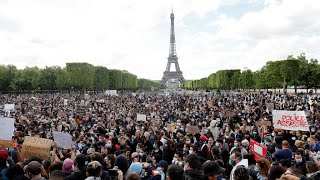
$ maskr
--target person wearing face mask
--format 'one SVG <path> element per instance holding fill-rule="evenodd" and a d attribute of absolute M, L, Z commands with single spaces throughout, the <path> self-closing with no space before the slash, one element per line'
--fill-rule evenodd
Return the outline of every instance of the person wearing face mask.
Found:
<path fill-rule="evenodd" d="M 259 134 L 257 129 L 253 129 L 252 132 L 252 139 L 260 143 L 261 143 L 261 138 Z"/>
<path fill-rule="evenodd" d="M 190 145 L 191 144 L 191 140 L 188 138 L 186 138 L 186 141 L 185 141 L 187 145 Z"/>
<path fill-rule="evenodd" d="M 207 140 L 208 142 L 208 138 L 206 136 L 202 135 L 201 135 L 199 139 L 200 141 L 200 151 L 199 149 L 200 153 L 199 151 L 200 156 L 201 156 L 206 159 L 209 159 L 210 155 L 210 150 L 206 142 Z"/>
<path fill-rule="evenodd" d="M 215 147 L 219 149 L 220 154 L 224 164 L 227 165 L 229 160 L 229 151 L 226 145 L 225 147 L 224 144 L 223 139 L 219 138 L 218 138 L 216 142 Z"/>
<path fill-rule="evenodd" d="M 241 139 L 237 138 L 234 143 L 234 147 L 232 147 L 232 149 L 230 151 L 231 154 L 236 148 L 240 150 L 242 155 L 243 156 L 248 154 L 248 152 L 244 147 L 243 149 Z"/>
<path fill-rule="evenodd" d="M 235 132 L 231 133 L 230 137 L 235 139 L 238 138 L 242 139 L 243 137 L 243 136 L 240 130 L 240 126 L 238 125 L 236 125 L 234 129 L 234 131 Z"/>
<path fill-rule="evenodd" d="M 185 180 L 202 180 L 203 178 L 201 166 L 201 163 L 197 155 L 193 154 L 189 154 L 186 158 L 186 163 L 184 167 L 184 174 Z"/>
<path fill-rule="evenodd" d="M 175 153 L 172 163 L 173 164 L 175 164 L 183 168 L 184 166 L 183 156 L 183 152 L 179 151 L 177 153 L 176 151 L 176 155 Z"/>
<path fill-rule="evenodd" d="M 245 166 L 243 167 L 248 168 L 248 159 L 242 159 L 242 156 L 240 152 L 236 151 L 234 152 L 230 155 L 229 165 L 233 166 L 232 171 L 231 169 L 230 180 L 234 180 L 234 173 L 238 166 Z"/>
<path fill-rule="evenodd" d="M 309 137 L 307 140 L 309 148 L 309 151 L 312 152 L 318 152 L 320 149 L 320 143 L 318 143 L 316 142 L 316 138 L 314 137 Z"/>
<path fill-rule="evenodd" d="M 301 170 L 304 173 L 302 174 L 307 174 L 306 163 L 306 159 L 303 155 L 303 151 L 299 150 L 295 152 L 294 156 L 293 167 L 294 167 Z"/>
<path fill-rule="evenodd" d="M 163 145 L 161 141 L 155 141 L 153 145 L 153 152 L 152 153 L 153 155 L 158 154 L 162 157 L 163 153 L 163 152 L 160 147 Z"/>

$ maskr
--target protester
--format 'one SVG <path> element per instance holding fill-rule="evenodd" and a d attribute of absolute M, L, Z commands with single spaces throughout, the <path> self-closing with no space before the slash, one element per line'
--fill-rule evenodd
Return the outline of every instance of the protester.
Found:
<path fill-rule="evenodd" d="M 14 118 L 14 131 L 12 135 L 13 142 L 9 147 L 0 140 L 0 179 L 8 180 L 21 179 L 52 179 L 81 180 L 88 179 L 138 179 L 147 180 L 158 179 L 162 180 L 171 179 L 258 179 L 297 178 L 313 178 L 319 176 L 320 154 L 319 142 L 320 136 L 319 109 L 316 101 L 320 99 L 317 95 L 303 94 L 294 95 L 267 93 L 262 92 L 254 93 L 222 92 L 213 94 L 195 92 L 191 95 L 184 91 L 177 92 L 167 95 L 160 91 L 137 91 L 133 97 L 132 92 L 124 91 L 115 96 L 107 96 L 102 93 L 88 91 L 88 95 L 79 92 L 31 94 L 22 94 L 0 95 L 0 110 L 4 108 L 5 104 L 15 104 L 16 108 L 10 111 L 0 111 L 0 116 Z M 289 130 L 291 127 L 275 128 L 273 122 L 273 110 L 302 110 L 306 115 L 310 131 L 302 129 Z M 48 139 L 55 141 L 43 150 L 37 143 L 30 144 L 46 152 L 40 151 L 48 156 L 25 157 L 25 140 L 31 137 Z M 55 136 L 56 132 L 69 134 L 72 142 L 66 147 L 61 147 Z M 309 98 L 313 98 L 314 104 L 310 105 Z M 138 119 L 138 115 L 145 115 L 143 119 Z M 28 144 L 27 154 L 31 150 Z"/>
<path fill-rule="evenodd" d="M 173 164 L 169 166 L 168 169 L 167 174 L 168 178 L 166 179 L 171 180 L 179 180 L 183 179 L 183 175 L 184 171 L 182 167 L 181 167 L 177 165 Z"/>

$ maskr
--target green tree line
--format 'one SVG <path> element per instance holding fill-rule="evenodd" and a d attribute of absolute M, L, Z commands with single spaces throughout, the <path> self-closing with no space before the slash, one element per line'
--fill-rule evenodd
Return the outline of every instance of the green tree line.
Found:
<path fill-rule="evenodd" d="M 248 69 L 243 71 L 239 69 L 233 70 L 220 70 L 216 72 L 211 74 L 207 77 L 200 79 L 196 80 L 188 81 L 183 84 L 183 88 L 187 89 L 196 90 L 203 89 L 210 90 L 208 89 L 228 90 L 251 89 L 270 89 L 283 88 L 285 92 L 289 86 L 294 87 L 296 93 L 298 87 L 308 89 L 315 88 L 315 92 L 318 87 L 319 89 L 320 79 L 320 65 L 317 59 L 312 59 L 308 60 L 303 52 L 300 56 L 295 57 L 291 55 L 286 58 L 288 59 L 273 61 L 269 61 L 260 69 L 256 71 L 252 71 Z"/>
<path fill-rule="evenodd" d="M 13 65 L 0 65 L 0 92 L 28 92 L 36 90 L 39 91 L 46 90 L 50 91 L 63 90 L 91 90 L 100 91 L 109 89 L 118 90 L 130 90 L 143 89 L 160 88 L 164 87 L 160 83 L 146 79 L 138 79 L 137 76 L 126 71 L 106 68 L 102 66 L 96 66 L 86 63 L 66 63 L 66 67 L 62 68 L 58 66 L 45 67 L 41 69 L 37 67 L 27 67 L 23 69 L 18 69 Z"/>

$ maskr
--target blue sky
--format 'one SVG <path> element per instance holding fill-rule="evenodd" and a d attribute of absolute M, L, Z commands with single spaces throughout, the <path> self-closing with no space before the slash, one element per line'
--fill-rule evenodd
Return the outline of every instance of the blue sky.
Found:
<path fill-rule="evenodd" d="M 66 62 L 85 62 L 117 69 L 123 69 L 135 74 L 139 77 L 159 80 L 162 76 L 166 66 L 169 49 L 170 15 L 173 6 L 175 16 L 177 52 L 181 69 L 186 79 L 195 79 L 204 77 L 220 69 L 242 69 L 246 67 L 256 70 L 262 67 L 267 61 L 283 59 L 292 54 L 296 56 L 302 53 L 306 53 L 307 58 L 320 58 L 320 24 L 318 20 L 320 16 L 320 1 L 314 0 L 189 0 L 121 0 L 115 1 L 97 0 L 93 1 L 89 0 L 0 0 L 0 64 L 13 64 L 20 68 L 28 66 L 36 66 L 41 67 L 57 65 L 64 66 Z"/>

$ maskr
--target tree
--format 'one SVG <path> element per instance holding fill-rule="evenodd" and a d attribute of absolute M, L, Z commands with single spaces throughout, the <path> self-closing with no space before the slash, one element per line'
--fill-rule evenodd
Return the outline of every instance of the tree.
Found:
<path fill-rule="evenodd" d="M 240 87 L 244 88 L 242 89 L 247 89 L 254 88 L 254 76 L 251 70 L 247 70 L 243 71 L 240 75 L 239 80 Z"/>
<path fill-rule="evenodd" d="M 15 78 L 17 72 L 17 68 L 15 66 L 11 65 L 6 66 L 2 65 L 0 67 L 0 91 L 5 92 L 7 92 L 13 90 L 13 87 L 11 85 Z"/>
<path fill-rule="evenodd" d="M 56 83 L 59 71 L 58 73 L 58 71 L 60 67 L 54 66 L 50 67 L 45 67 L 45 68 L 40 70 L 39 79 L 39 86 L 41 89 L 42 90 L 53 90 L 57 89 L 57 85 Z"/>
<path fill-rule="evenodd" d="M 67 76 L 69 77 L 70 83 L 71 86 L 76 88 L 78 89 L 89 90 L 93 90 L 94 88 L 95 70 L 93 65 L 86 63 L 68 63 L 66 64 Z"/>
<path fill-rule="evenodd" d="M 109 72 L 107 68 L 105 67 L 100 66 L 96 66 L 95 69 L 95 80 L 94 84 L 95 90 L 104 90 L 109 88 Z"/>

